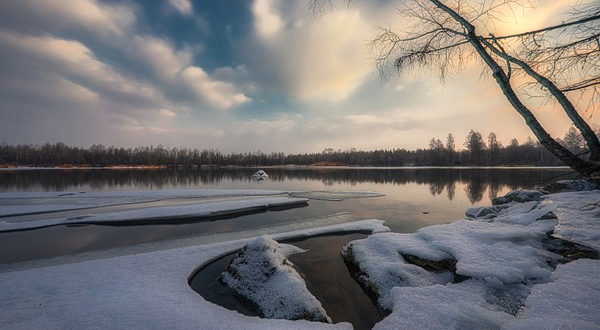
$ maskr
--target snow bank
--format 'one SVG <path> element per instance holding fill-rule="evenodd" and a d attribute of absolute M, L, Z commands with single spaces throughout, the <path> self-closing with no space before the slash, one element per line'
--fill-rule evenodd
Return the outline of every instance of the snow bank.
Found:
<path fill-rule="evenodd" d="M 425 227 L 413 234 L 402 234 L 392 233 L 373 235 L 365 239 L 351 242 L 346 245 L 342 253 L 345 259 L 359 268 L 358 281 L 368 290 L 373 290 L 377 296 L 379 305 L 386 309 L 391 309 L 393 302 L 390 292 L 391 288 L 397 286 L 429 286 L 437 283 L 444 284 L 456 279 L 472 278 L 481 279 L 494 286 L 541 281 L 548 278 L 552 270 L 547 262 L 561 258 L 543 249 L 541 240 L 546 237 L 547 228 L 543 227 L 461 220 L 450 224 Z"/>
<path fill-rule="evenodd" d="M 331 323 L 331 319 L 327 315 L 320 302 L 309 292 L 303 279 L 293 267 L 292 263 L 287 259 L 289 255 L 306 251 L 291 245 L 279 244 L 265 234 L 247 245 L 236 255 L 220 278 L 221 282 L 230 287 L 233 291 L 257 305 L 263 315 L 268 318 L 296 320 L 301 319 Z"/>
<path fill-rule="evenodd" d="M 140 222 L 159 221 L 181 219 L 195 219 L 220 216 L 255 210 L 265 210 L 272 207 L 304 204 L 308 202 L 308 199 L 281 197 L 260 197 L 250 199 L 234 200 L 183 205 L 152 207 L 126 211 L 94 214 L 72 217 L 65 217 L 27 221 L 0 221 L 0 232 L 39 228 L 57 225 L 92 224 L 105 224 L 129 222 L 131 223 Z"/>
<path fill-rule="evenodd" d="M 461 220 L 448 224 L 425 227 L 413 234 L 384 233 L 348 243 L 342 253 L 353 274 L 368 293 L 374 294 L 380 306 L 393 311 L 375 329 L 497 329 L 506 327 L 512 329 L 600 329 L 600 321 L 597 311 L 600 304 L 599 261 L 581 259 L 553 269 L 556 264 L 583 257 L 598 258 L 598 251 L 548 236 L 552 234 L 575 240 L 585 245 L 598 246 L 600 235 L 600 190 L 583 191 L 551 194 L 520 191 L 508 194 L 505 203 L 490 207 L 472 208 L 466 212 L 473 220 Z M 524 303 L 525 309 L 521 316 L 519 312 Z M 563 257 L 549 251 L 560 253 Z"/>
<path fill-rule="evenodd" d="M 532 329 L 600 329 L 600 276 L 600 260 L 580 259 L 564 265 L 559 265 L 551 277 L 553 282 L 534 286 L 530 295 L 525 302 L 525 307 L 521 316 L 506 325 L 504 329 L 516 330 L 521 329 L 525 330 Z"/>
<path fill-rule="evenodd" d="M 333 324 L 249 317 L 208 302 L 189 287 L 188 279 L 199 266 L 242 247 L 253 239 L 243 239 L 221 243 L 170 248 L 175 243 L 168 241 L 142 245 L 151 251 L 110 257 L 111 250 L 95 255 L 96 259 L 58 265 L 1 273 L 2 293 L 0 297 L 0 328 L 13 330 L 24 329 L 223 329 L 353 329 L 349 323 Z M 382 231 L 389 230 L 378 220 L 365 220 L 356 222 L 277 234 L 271 237 L 280 240 L 314 234 L 322 234 L 350 230 L 370 230 Z M 187 237 L 186 241 L 196 239 Z M 123 249 L 116 251 L 122 253 Z"/>
<path fill-rule="evenodd" d="M 425 330 L 450 329 L 472 330 L 487 329 L 500 329 L 501 325 L 511 320 L 512 316 L 497 310 L 494 306 L 484 299 L 485 294 L 488 289 L 484 282 L 474 280 L 470 280 L 459 284 L 435 285 L 427 287 L 397 287 L 392 290 L 392 294 L 394 301 L 393 313 L 375 326 L 374 330 L 382 330 L 389 329 L 400 330 L 404 329 L 408 330 L 419 329 Z"/>
<path fill-rule="evenodd" d="M 308 192 L 293 192 L 289 194 L 293 197 L 306 198 L 318 200 L 335 201 L 340 201 L 348 199 L 360 198 L 379 197 L 386 196 L 383 194 L 372 191 L 310 191 Z"/>

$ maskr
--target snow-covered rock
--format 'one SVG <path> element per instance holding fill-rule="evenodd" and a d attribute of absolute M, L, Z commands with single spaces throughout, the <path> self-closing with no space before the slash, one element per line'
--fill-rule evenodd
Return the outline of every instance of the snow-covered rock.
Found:
<path fill-rule="evenodd" d="M 478 218 L 490 219 L 496 217 L 501 210 L 500 208 L 496 206 L 491 206 L 493 207 L 476 207 L 467 209 L 465 213 L 466 216 L 471 219 Z"/>
<path fill-rule="evenodd" d="M 256 172 L 251 176 L 252 178 L 253 179 L 257 181 L 263 181 L 269 178 L 268 174 L 263 170 L 260 170 Z"/>
<path fill-rule="evenodd" d="M 586 180 L 562 180 L 550 184 L 541 189 L 544 191 L 550 193 L 570 192 L 596 190 L 600 189 L 600 185 Z"/>
<path fill-rule="evenodd" d="M 486 222 L 462 220 L 448 224 L 425 227 L 413 234 L 388 233 L 372 235 L 365 239 L 351 242 L 346 245 L 342 253 L 346 261 L 356 266 L 358 270 L 354 272 L 363 287 L 377 295 L 379 306 L 390 310 L 393 304 L 390 289 L 397 286 L 407 287 L 429 286 L 437 283 L 442 284 L 467 278 L 474 278 L 483 280 L 494 286 L 522 283 L 532 283 L 547 280 L 552 270 L 548 263 L 561 257 L 543 249 L 542 240 L 547 235 L 545 226 L 527 226 L 498 222 Z M 428 264 L 418 259 L 431 261 L 430 265 L 437 265 L 441 268 L 423 267 Z"/>
<path fill-rule="evenodd" d="M 500 205 L 512 202 L 516 202 L 520 203 L 532 201 L 539 201 L 544 194 L 543 192 L 536 190 L 516 190 L 511 192 L 510 192 L 504 196 L 495 198 L 491 201 L 493 205 Z"/>
<path fill-rule="evenodd" d="M 239 251 L 220 278 L 221 282 L 233 289 L 235 293 L 255 304 L 263 316 L 270 318 L 296 320 L 301 319 L 331 323 L 331 319 L 327 315 L 321 304 L 308 290 L 304 281 L 287 258 L 292 254 L 304 252 L 305 251 L 292 245 L 279 244 L 268 236 L 264 235 L 256 239 Z"/>

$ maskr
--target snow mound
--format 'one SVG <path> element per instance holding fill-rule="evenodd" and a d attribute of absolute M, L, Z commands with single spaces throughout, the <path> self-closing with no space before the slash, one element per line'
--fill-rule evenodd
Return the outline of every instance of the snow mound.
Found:
<path fill-rule="evenodd" d="M 600 329 L 600 313 L 598 313 L 600 305 L 600 260 L 579 259 L 570 263 L 558 266 L 551 276 L 552 282 L 534 286 L 530 295 L 526 300 L 522 315 L 506 325 L 503 329 L 511 330 L 530 329 Z"/>
<path fill-rule="evenodd" d="M 316 200 L 335 201 L 340 201 L 348 199 L 360 198 L 379 197 L 386 196 L 383 194 L 372 191 L 311 191 L 309 192 L 293 192 L 289 195 L 293 197 L 303 198 L 307 198 Z"/>
<path fill-rule="evenodd" d="M 589 181 L 583 180 L 564 180 L 558 181 L 545 186 L 542 190 L 550 193 L 571 192 L 582 191 L 596 190 L 600 189 L 600 185 Z"/>
<path fill-rule="evenodd" d="M 73 217 L 65 217 L 27 221 L 0 221 L 0 232 L 40 228 L 45 227 L 58 225 L 91 224 L 101 224 L 130 223 L 156 221 L 163 221 L 187 219 L 197 219 L 228 215 L 255 210 L 265 210 L 272 207 L 304 204 L 308 202 L 308 199 L 281 197 L 262 197 L 258 198 L 246 199 L 171 206 L 151 207 L 133 210 L 95 214 L 90 214 Z"/>
<path fill-rule="evenodd" d="M 500 205 L 512 202 L 516 202 L 520 203 L 532 201 L 539 201 L 544 194 L 543 192 L 535 190 L 516 190 L 509 193 L 502 197 L 493 198 L 492 203 L 494 205 Z"/>
<path fill-rule="evenodd" d="M 427 330 L 444 329 L 476 330 L 483 329 L 500 329 L 501 325 L 513 319 L 511 315 L 499 311 L 484 298 L 488 289 L 484 282 L 473 280 L 469 280 L 458 284 L 449 284 L 445 286 L 439 284 L 427 287 L 396 287 L 391 291 L 394 301 L 393 313 L 375 326 L 373 330 L 400 329 L 412 330 L 417 329 Z"/>
<path fill-rule="evenodd" d="M 303 279 L 293 267 L 292 263 L 287 259 L 289 255 L 306 251 L 291 245 L 281 245 L 265 234 L 247 245 L 236 255 L 220 278 L 221 282 L 228 286 L 241 296 L 257 305 L 264 316 L 268 318 L 296 320 L 301 319 L 331 323 L 331 319 L 327 315 L 320 302 L 309 292 Z"/>

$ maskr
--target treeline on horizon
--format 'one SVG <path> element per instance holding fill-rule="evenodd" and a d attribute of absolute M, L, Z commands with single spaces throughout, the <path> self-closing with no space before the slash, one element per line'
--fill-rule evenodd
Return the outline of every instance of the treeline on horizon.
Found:
<path fill-rule="evenodd" d="M 353 149 L 345 150 L 336 150 L 328 148 L 319 153 L 286 154 L 282 152 L 264 153 L 260 151 L 240 153 L 223 153 L 215 149 L 172 148 L 160 146 L 128 148 L 108 147 L 98 144 L 93 145 L 89 148 L 72 147 L 62 143 L 36 145 L 26 144 L 10 145 L 4 142 L 0 146 L 0 165 L 35 166 L 60 166 L 64 165 L 83 166 L 253 166 L 310 165 L 320 164 L 327 165 L 370 166 L 506 166 L 529 165 L 535 166 L 560 165 L 562 163 L 536 141 L 529 137 L 522 143 L 513 138 L 506 147 L 499 142 L 492 131 L 485 140 L 479 132 L 471 130 L 463 144 L 465 149 L 457 150 L 453 135 L 449 133 L 444 143 L 440 139 L 432 138 L 427 149 L 408 150 L 403 148 L 365 151 Z M 583 139 L 572 126 L 563 139 L 557 139 L 575 154 L 585 153 Z"/>

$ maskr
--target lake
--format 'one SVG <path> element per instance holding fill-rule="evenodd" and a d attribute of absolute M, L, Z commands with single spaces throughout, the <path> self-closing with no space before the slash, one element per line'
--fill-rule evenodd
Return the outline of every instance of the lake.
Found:
<path fill-rule="evenodd" d="M 556 180 L 576 177 L 569 168 L 339 168 L 323 168 L 291 167 L 287 168 L 265 168 L 270 177 L 265 181 L 257 182 L 249 178 L 257 169 L 175 169 L 153 170 L 40 170 L 0 171 L 0 192 L 29 191 L 77 191 L 211 188 L 299 190 L 372 190 L 385 194 L 385 197 L 354 199 L 337 202 L 310 200 L 308 207 L 244 215 L 237 218 L 176 224 L 156 224 L 140 226 L 110 226 L 52 227 L 35 230 L 0 234 L 0 263 L 23 261 L 121 246 L 170 238 L 209 233 L 217 233 L 292 222 L 348 211 L 360 219 L 376 218 L 386 221 L 386 225 L 396 232 L 411 232 L 428 225 L 446 223 L 462 218 L 466 209 L 473 206 L 490 205 L 493 198 L 518 188 L 533 187 Z"/>
<path fill-rule="evenodd" d="M 249 178 L 257 169 L 175 169 L 153 170 L 40 170 L 0 171 L 0 192 L 136 190 L 208 188 L 239 189 L 259 189 L 316 191 L 329 190 L 372 190 L 386 195 L 381 197 L 332 201 L 310 200 L 307 206 L 248 214 L 232 218 L 204 221 L 119 226 L 91 225 L 71 227 L 59 226 L 23 231 L 0 233 L 0 269 L 9 263 L 33 260 L 112 248 L 167 239 L 246 230 L 267 226 L 285 224 L 347 211 L 359 219 L 380 218 L 394 232 L 413 232 L 425 226 L 446 223 L 463 218 L 466 208 L 491 204 L 492 199 L 518 188 L 534 188 L 561 179 L 570 179 L 576 176 L 567 168 L 327 168 L 265 168 L 270 178 L 259 182 Z M 369 329 L 387 315 L 375 306 L 350 275 L 340 255 L 341 247 L 350 240 L 366 237 L 364 233 L 347 233 L 297 240 L 290 243 L 310 251 L 290 257 L 306 282 L 309 289 L 321 302 L 334 322 L 351 322 L 356 329 Z M 216 280 L 234 255 L 230 255 L 206 265 L 191 278 L 189 286 L 208 300 L 243 313 L 254 315 Z"/>

